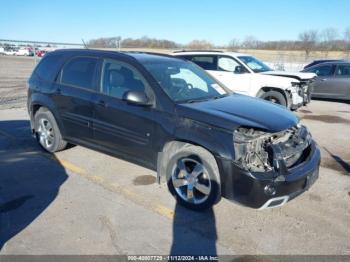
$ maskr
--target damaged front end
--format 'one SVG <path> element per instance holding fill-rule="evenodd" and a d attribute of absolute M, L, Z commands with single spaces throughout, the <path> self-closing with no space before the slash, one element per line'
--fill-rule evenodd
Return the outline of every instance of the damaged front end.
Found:
<path fill-rule="evenodd" d="M 246 128 L 240 127 L 234 131 L 233 138 L 235 156 L 233 160 L 234 170 L 233 197 L 230 199 L 237 199 L 241 202 L 252 207 L 261 209 L 280 206 L 309 188 L 314 183 L 318 176 L 318 169 L 320 161 L 320 153 L 316 144 L 312 139 L 311 135 L 305 126 L 297 125 L 297 126 L 275 133 L 271 133 L 251 128 Z"/>
<path fill-rule="evenodd" d="M 294 88 L 295 91 L 294 96 L 296 97 L 293 97 L 293 92 L 291 92 L 292 94 L 292 102 L 291 109 L 296 109 L 302 106 L 304 106 L 311 102 L 311 91 L 312 93 L 314 79 L 307 79 L 305 80 L 300 80 L 297 82 L 292 82 L 292 87 L 290 88 Z"/>
<path fill-rule="evenodd" d="M 268 172 L 274 170 L 274 171 L 286 173 L 288 169 L 303 161 L 303 157 L 302 156 L 307 154 L 306 149 L 311 145 L 311 136 L 305 126 L 297 126 L 281 132 L 275 133 L 269 133 L 262 131 L 249 128 L 238 128 L 234 133 L 234 140 L 235 158 L 234 163 L 246 170 L 253 172 Z"/>
<path fill-rule="evenodd" d="M 320 160 L 320 152 L 316 144 L 312 139 L 311 135 L 305 126 L 297 125 L 297 126 L 275 133 L 258 130 L 251 128 L 245 128 L 241 127 L 235 130 L 233 136 L 234 151 L 235 155 L 233 161 L 233 191 L 228 195 L 229 199 L 236 200 L 246 205 L 256 208 L 262 209 L 280 206 L 305 191 L 314 183 L 318 176 L 318 171 Z"/>

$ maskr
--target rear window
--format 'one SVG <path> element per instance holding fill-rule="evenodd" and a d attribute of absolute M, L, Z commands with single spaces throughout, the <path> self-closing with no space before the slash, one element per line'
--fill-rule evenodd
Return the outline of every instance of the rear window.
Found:
<path fill-rule="evenodd" d="M 61 64 L 64 58 L 60 55 L 48 55 L 50 56 L 45 56 L 40 62 L 36 68 L 34 72 L 40 79 L 52 82 L 53 80 L 54 82 L 56 78 Z"/>
<path fill-rule="evenodd" d="M 97 64 L 97 58 L 89 57 L 77 57 L 70 60 L 64 67 L 62 73 L 61 82 L 64 84 L 83 88 L 93 90 L 95 85 L 94 84 L 94 77 Z"/>

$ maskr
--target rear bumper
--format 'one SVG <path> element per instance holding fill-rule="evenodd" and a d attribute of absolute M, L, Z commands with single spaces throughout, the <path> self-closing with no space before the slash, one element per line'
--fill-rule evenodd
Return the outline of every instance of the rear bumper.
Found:
<path fill-rule="evenodd" d="M 268 208 L 282 205 L 309 189 L 312 184 L 317 180 L 318 176 L 320 160 L 320 151 L 314 141 L 311 146 L 310 154 L 304 162 L 296 167 L 289 169 L 287 174 L 282 174 L 277 171 L 272 171 L 264 173 L 254 173 L 244 170 L 237 166 L 229 160 L 222 160 L 219 165 L 222 172 L 222 196 L 228 199 L 253 208 Z"/>

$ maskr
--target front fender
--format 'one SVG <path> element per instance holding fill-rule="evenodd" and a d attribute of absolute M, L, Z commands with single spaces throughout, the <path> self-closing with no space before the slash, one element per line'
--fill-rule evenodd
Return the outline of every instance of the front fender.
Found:
<path fill-rule="evenodd" d="M 215 156 L 219 156 L 225 158 L 232 159 L 234 156 L 234 152 L 232 144 L 233 138 L 233 132 L 225 129 L 209 125 L 204 123 L 189 119 L 184 118 L 179 120 L 179 123 L 175 129 L 175 133 L 174 135 L 178 140 L 183 141 L 187 141 L 190 143 L 198 145 L 203 147 L 209 151 Z"/>

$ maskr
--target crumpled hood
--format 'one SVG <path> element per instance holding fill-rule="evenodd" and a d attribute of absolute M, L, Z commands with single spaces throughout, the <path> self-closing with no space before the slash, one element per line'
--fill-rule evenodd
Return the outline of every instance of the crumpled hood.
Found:
<path fill-rule="evenodd" d="M 271 75 L 278 76 L 289 77 L 294 78 L 300 80 L 304 80 L 313 79 L 317 75 L 313 73 L 298 72 L 294 72 L 278 71 L 266 71 L 268 72 L 263 72 L 260 74 Z"/>
<path fill-rule="evenodd" d="M 264 130 L 270 132 L 278 132 L 294 126 L 299 122 L 298 118 L 290 111 L 282 107 L 260 99 L 237 94 L 234 94 L 223 98 L 200 102 L 181 104 L 177 104 L 177 110 L 179 117 L 190 119 L 200 122 L 226 129 L 233 130 L 240 126 L 252 127 Z"/>

